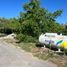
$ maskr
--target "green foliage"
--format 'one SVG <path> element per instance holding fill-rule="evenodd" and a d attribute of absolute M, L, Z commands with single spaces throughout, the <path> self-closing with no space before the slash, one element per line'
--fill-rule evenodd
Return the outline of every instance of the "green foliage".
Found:
<path fill-rule="evenodd" d="M 18 34 L 16 38 L 20 41 L 18 42 L 28 42 L 26 43 L 30 42 L 34 42 L 33 43 L 37 41 L 36 39 L 31 36 L 26 35 L 22 34 Z"/>
<path fill-rule="evenodd" d="M 16 38 L 20 41 L 18 42 L 20 42 L 24 41 L 25 37 L 26 36 L 22 34 L 18 34 Z"/>
<path fill-rule="evenodd" d="M 14 32 L 15 33 L 21 32 L 20 31 L 20 22 L 19 24 L 18 19 L 12 18 L 13 19 L 3 20 L 3 18 L 1 18 L 0 25 L 0 32 L 2 32 L 6 34 L 8 34 L 9 31 L 9 34 Z"/>
<path fill-rule="evenodd" d="M 67 28 L 64 28 L 63 33 L 65 35 L 67 35 Z"/>
<path fill-rule="evenodd" d="M 58 10 L 53 13 L 47 11 L 49 10 L 42 8 L 41 8 L 39 0 L 31 0 L 30 2 L 26 3 L 23 7 L 25 11 L 23 14 L 21 11 L 19 21 L 21 25 L 21 33 L 34 37 L 38 38 L 41 33 L 49 32 L 62 33 L 62 31 L 63 27 L 58 23 L 57 24 L 55 19 L 62 14 L 62 10 Z"/>
<path fill-rule="evenodd" d="M 46 9 L 41 7 L 40 5 L 40 1 L 38 0 L 30 0 L 28 3 L 24 4 L 23 9 L 24 7 L 25 12 L 21 12 L 19 18 L 18 19 L 14 18 L 9 19 L 1 18 L 0 19 L 1 25 L 0 23 L 0 28 L 2 28 L 0 31 L 6 32 L 5 31 L 7 32 L 5 33 L 12 32 L 19 34 L 17 37 L 20 41 L 34 42 L 35 39 L 36 41 L 41 33 L 49 32 L 62 33 L 62 32 L 64 28 L 63 26 L 56 22 L 56 18 L 62 14 L 63 10 L 58 10 L 52 13 L 50 12 Z"/>
<path fill-rule="evenodd" d="M 56 18 L 62 14 L 63 10 L 58 10 L 53 13 L 53 17 Z"/>

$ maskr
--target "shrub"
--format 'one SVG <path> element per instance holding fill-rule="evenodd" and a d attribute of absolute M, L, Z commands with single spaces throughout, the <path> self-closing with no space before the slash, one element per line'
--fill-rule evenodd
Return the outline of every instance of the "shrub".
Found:
<path fill-rule="evenodd" d="M 20 41 L 18 42 L 37 42 L 37 39 L 31 36 L 26 35 L 22 34 L 18 34 L 16 38 Z"/>

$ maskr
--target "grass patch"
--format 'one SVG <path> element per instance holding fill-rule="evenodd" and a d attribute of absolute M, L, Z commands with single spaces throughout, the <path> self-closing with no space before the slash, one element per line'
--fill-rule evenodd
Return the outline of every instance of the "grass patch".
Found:
<path fill-rule="evenodd" d="M 40 58 L 38 59 L 48 60 L 54 63 L 55 65 L 56 63 L 58 67 L 67 67 L 67 56 L 61 55 L 56 54 L 54 51 L 47 48 L 37 48 L 35 45 L 35 43 L 20 43 L 19 46 L 23 49 L 29 52 L 33 52 L 32 53 L 34 56 Z"/>
<path fill-rule="evenodd" d="M 19 43 L 19 45 L 18 46 L 25 50 L 29 52 L 31 52 L 34 47 L 35 49 L 35 43 Z"/>

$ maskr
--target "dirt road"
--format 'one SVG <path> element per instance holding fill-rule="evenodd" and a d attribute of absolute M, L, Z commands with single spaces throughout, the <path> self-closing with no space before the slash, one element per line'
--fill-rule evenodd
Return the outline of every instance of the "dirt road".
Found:
<path fill-rule="evenodd" d="M 0 40 L 0 67 L 58 67 L 56 65 L 52 63 L 47 61 L 43 61 L 36 58 L 32 56 L 32 54 L 24 51 L 24 50 L 19 49 L 21 48 L 17 48 L 11 44 L 9 44 L 5 42 L 2 40 Z"/>

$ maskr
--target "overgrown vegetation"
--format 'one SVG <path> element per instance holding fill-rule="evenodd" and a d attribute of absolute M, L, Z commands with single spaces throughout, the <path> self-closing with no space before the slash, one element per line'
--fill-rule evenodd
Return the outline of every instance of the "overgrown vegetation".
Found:
<path fill-rule="evenodd" d="M 22 34 L 18 34 L 16 38 L 18 40 L 20 41 L 18 42 L 23 42 L 27 43 L 30 42 L 34 43 L 37 42 L 37 39 L 31 36 L 26 35 Z"/>
<path fill-rule="evenodd" d="M 9 34 L 14 32 L 15 33 L 17 34 L 17 40 L 18 38 L 21 43 L 21 41 L 28 42 L 36 42 L 38 38 L 41 33 L 50 32 L 58 33 L 59 34 L 60 33 L 67 34 L 67 28 L 64 28 L 64 26 L 60 24 L 56 21 L 56 17 L 57 19 L 59 15 L 60 16 L 62 14 L 63 10 L 56 10 L 56 11 L 52 13 L 50 12 L 46 9 L 41 7 L 40 4 L 39 0 L 30 0 L 28 3 L 24 4 L 23 9 L 24 7 L 24 12 L 20 12 L 19 18 L 15 19 L 17 18 L 5 19 L 7 18 L 0 18 L 0 32 L 3 33 Z"/>

